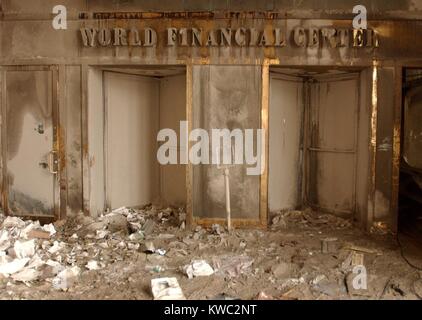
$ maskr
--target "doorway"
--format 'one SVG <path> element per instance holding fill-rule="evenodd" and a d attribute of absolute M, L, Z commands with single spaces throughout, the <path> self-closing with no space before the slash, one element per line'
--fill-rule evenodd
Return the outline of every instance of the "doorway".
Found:
<path fill-rule="evenodd" d="M 403 104 L 402 112 L 401 149 L 400 175 L 399 196 L 399 206 L 398 229 L 399 233 L 418 245 L 422 244 L 422 69 L 407 69 L 404 73 Z"/>
<path fill-rule="evenodd" d="M 178 132 L 180 123 L 186 119 L 186 71 L 184 67 L 152 67 L 120 67 L 92 68 L 88 76 L 89 86 L 89 111 L 92 115 L 88 130 L 90 154 L 99 158 L 91 170 L 91 186 L 90 209 L 94 214 L 116 209 L 124 206 L 138 208 L 151 204 L 162 206 L 186 206 L 186 169 L 184 165 L 177 164 L 161 165 L 157 159 L 157 152 L 160 145 L 157 141 L 157 134 L 162 129 L 170 129 Z M 180 148 L 177 144 L 173 146 L 180 155 Z"/>
<path fill-rule="evenodd" d="M 368 142 L 369 115 L 367 107 L 370 101 L 369 91 L 370 77 L 367 70 L 349 70 L 321 68 L 293 69 L 271 67 L 269 121 L 269 182 L 268 203 L 270 212 L 275 213 L 279 211 L 310 207 L 316 210 L 352 219 L 357 219 L 366 212 L 367 202 Z"/>
<path fill-rule="evenodd" d="M 2 69 L 2 115 L 1 141 L 2 145 L 2 207 L 6 214 L 34 219 L 54 220 L 59 218 L 60 210 L 60 189 L 59 185 L 61 168 L 60 164 L 59 145 L 57 134 L 58 121 L 57 86 L 57 67 L 11 67 Z"/>

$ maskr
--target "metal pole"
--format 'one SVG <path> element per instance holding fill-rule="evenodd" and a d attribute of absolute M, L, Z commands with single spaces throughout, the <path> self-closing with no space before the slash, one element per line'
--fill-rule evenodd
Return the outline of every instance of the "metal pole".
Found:
<path fill-rule="evenodd" d="M 224 171 L 225 181 L 226 204 L 227 222 L 227 228 L 230 233 L 231 230 L 231 211 L 230 196 L 229 173 L 229 169 L 227 168 L 226 167 Z"/>

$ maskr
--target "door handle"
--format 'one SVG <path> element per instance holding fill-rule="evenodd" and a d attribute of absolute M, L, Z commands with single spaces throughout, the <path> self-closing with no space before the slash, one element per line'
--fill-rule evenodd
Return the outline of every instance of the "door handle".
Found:
<path fill-rule="evenodd" d="M 57 155 L 57 151 L 53 150 L 49 153 L 49 169 L 51 174 L 57 174 L 58 172 L 58 164 Z"/>

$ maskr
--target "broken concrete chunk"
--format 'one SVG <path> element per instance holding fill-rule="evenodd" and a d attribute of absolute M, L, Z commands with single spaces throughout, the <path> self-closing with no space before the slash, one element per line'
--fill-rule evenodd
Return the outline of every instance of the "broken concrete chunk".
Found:
<path fill-rule="evenodd" d="M 176 278 L 159 278 L 157 279 L 152 279 L 151 282 L 152 293 L 155 300 L 186 300 L 186 299 L 180 287 Z"/>
<path fill-rule="evenodd" d="M 195 260 L 190 263 L 192 264 L 187 265 L 183 268 L 185 272 L 189 279 L 196 277 L 210 276 L 210 275 L 214 274 L 214 270 L 206 261 L 202 260 Z"/>
<path fill-rule="evenodd" d="M 14 245 L 14 251 L 17 258 L 20 259 L 27 258 L 31 258 L 35 253 L 35 240 L 33 239 L 28 241 L 23 241 L 17 240 Z"/>

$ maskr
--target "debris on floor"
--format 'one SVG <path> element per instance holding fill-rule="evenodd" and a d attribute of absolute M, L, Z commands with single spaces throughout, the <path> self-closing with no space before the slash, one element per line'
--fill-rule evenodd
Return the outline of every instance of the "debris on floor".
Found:
<path fill-rule="evenodd" d="M 164 208 L 150 205 L 140 209 L 122 207 L 95 219 L 81 214 L 53 224 L 42 226 L 38 221 L 25 221 L 17 217 L 7 217 L 0 215 L 0 299 L 116 299 L 224 299 L 234 297 L 238 299 L 286 300 L 305 299 L 419 299 L 421 294 L 420 275 L 402 260 L 399 249 L 389 235 L 368 236 L 353 226 L 350 221 L 310 210 L 280 212 L 274 215 L 268 231 L 256 230 L 233 230 L 229 234 L 222 225 L 215 224 L 207 228 L 198 226 L 189 231 L 185 224 L 186 214 L 183 208 Z M 353 269 L 364 266 L 368 274 L 366 291 L 354 288 L 353 283 L 356 276 Z"/>
<path fill-rule="evenodd" d="M 152 279 L 151 281 L 152 293 L 155 300 L 186 300 L 176 278 L 159 278 L 157 279 Z"/>
<path fill-rule="evenodd" d="M 214 270 L 206 261 L 202 260 L 193 260 L 191 264 L 187 265 L 183 268 L 185 272 L 189 279 L 193 279 L 195 277 L 205 277 L 214 274 Z"/>

